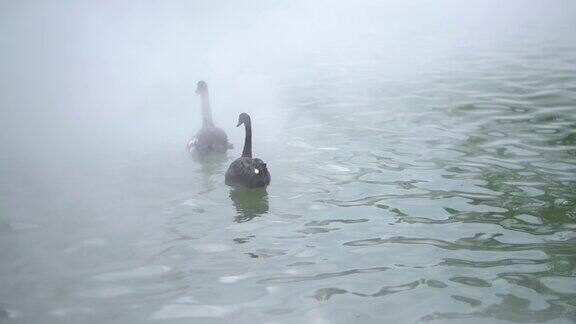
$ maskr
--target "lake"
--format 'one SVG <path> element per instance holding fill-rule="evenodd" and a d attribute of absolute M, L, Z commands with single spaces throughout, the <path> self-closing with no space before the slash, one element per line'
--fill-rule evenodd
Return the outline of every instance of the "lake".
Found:
<path fill-rule="evenodd" d="M 252 107 L 244 97 L 236 107 L 216 80 L 213 84 L 215 120 L 227 133 L 235 147 L 226 156 L 201 162 L 190 157 L 185 149 L 188 138 L 199 127 L 198 100 L 193 94 L 194 82 L 187 84 L 186 100 L 167 103 L 181 108 L 169 110 L 172 118 L 158 119 L 161 109 L 148 114 L 143 127 L 109 136 L 107 130 L 121 130 L 131 117 L 122 116 L 100 133 L 69 128 L 59 135 L 66 146 L 40 137 L 5 151 L 0 168 L 0 322 L 13 323 L 415 323 L 486 323 L 527 322 L 572 323 L 576 315 L 576 46 L 564 38 L 547 39 L 538 35 L 505 42 L 451 44 L 449 50 L 440 50 L 436 39 L 426 38 L 409 52 L 376 44 L 369 53 L 352 40 L 345 46 L 309 55 L 306 64 L 295 63 L 242 79 L 255 87 L 244 95 L 256 99 Z M 267 161 L 273 183 L 265 190 L 234 189 L 224 184 L 225 169 L 242 151 L 243 129 L 234 127 L 239 111 L 252 113 L 255 156 Z M 25 155 L 20 147 L 34 142 L 43 149 L 36 155 Z M 150 99 L 161 107 L 167 90 Z M 86 142 L 76 142 L 70 134 L 86 134 Z"/>

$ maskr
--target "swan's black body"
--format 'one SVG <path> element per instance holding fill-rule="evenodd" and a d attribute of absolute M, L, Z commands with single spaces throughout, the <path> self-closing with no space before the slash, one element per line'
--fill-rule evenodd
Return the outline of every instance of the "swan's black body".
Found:
<path fill-rule="evenodd" d="M 203 126 L 188 143 L 187 148 L 191 154 L 207 155 L 213 153 L 224 153 L 233 146 L 228 141 L 226 133 L 221 129 L 215 126 L 212 117 L 207 84 L 203 81 L 199 81 L 197 87 L 196 93 L 201 96 L 203 121 Z"/>
<path fill-rule="evenodd" d="M 252 136 L 251 127 L 251 120 L 249 115 L 243 112 L 239 117 L 238 126 L 244 124 L 246 133 L 244 147 L 242 156 L 231 163 L 225 175 L 225 183 L 228 185 L 238 185 L 250 188 L 259 188 L 268 186 L 270 183 L 270 174 L 265 163 L 260 159 L 256 158 L 252 158 L 252 144 L 251 140 Z"/>
<path fill-rule="evenodd" d="M 227 136 L 225 132 L 221 129 L 213 126 L 209 127 L 204 127 L 199 130 L 193 138 L 189 141 L 188 145 L 188 149 L 191 154 L 197 153 L 201 155 L 206 155 L 212 153 L 224 153 L 232 147 L 228 142 Z"/>

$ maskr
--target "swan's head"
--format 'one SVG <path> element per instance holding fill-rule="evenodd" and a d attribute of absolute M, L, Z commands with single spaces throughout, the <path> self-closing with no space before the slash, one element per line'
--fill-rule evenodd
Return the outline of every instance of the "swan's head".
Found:
<path fill-rule="evenodd" d="M 237 127 L 238 127 L 243 124 L 250 124 L 250 116 L 246 113 L 241 113 L 238 120 Z"/>
<path fill-rule="evenodd" d="M 197 84 L 196 94 L 199 95 L 204 94 L 208 92 L 208 88 L 206 82 L 204 81 L 199 81 Z"/>

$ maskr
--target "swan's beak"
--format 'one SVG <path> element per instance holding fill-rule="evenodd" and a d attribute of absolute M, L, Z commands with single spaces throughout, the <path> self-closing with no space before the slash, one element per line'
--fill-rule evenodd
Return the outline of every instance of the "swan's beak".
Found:
<path fill-rule="evenodd" d="M 200 90 L 198 89 L 194 92 L 198 95 L 200 95 Z"/>
<path fill-rule="evenodd" d="M 236 126 L 236 127 L 240 127 L 238 126 L 242 125 L 243 122 L 239 120 Z"/>

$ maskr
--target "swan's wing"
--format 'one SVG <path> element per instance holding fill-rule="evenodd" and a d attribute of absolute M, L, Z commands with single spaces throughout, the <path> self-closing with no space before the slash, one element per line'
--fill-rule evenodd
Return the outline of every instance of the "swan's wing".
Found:
<path fill-rule="evenodd" d="M 243 184 L 245 180 L 251 176 L 250 170 L 252 169 L 250 166 L 250 160 L 252 159 L 242 157 L 238 158 L 231 163 L 225 175 L 225 179 L 227 184 Z"/>
<path fill-rule="evenodd" d="M 233 149 L 233 144 L 229 143 L 227 134 L 222 130 L 222 129 L 214 127 L 215 131 L 213 133 L 214 141 L 226 149 Z"/>
<path fill-rule="evenodd" d="M 230 168 L 233 170 L 234 174 L 240 177 L 244 178 L 248 176 L 252 176 L 253 170 L 251 159 L 247 158 L 238 158 L 231 164 Z"/>
<path fill-rule="evenodd" d="M 222 129 L 214 127 L 204 127 L 198 132 L 196 136 L 197 140 L 194 145 L 197 150 L 207 152 L 224 152 L 231 147 L 229 147 L 228 139 L 226 133 Z"/>
<path fill-rule="evenodd" d="M 249 187 L 260 187 L 268 185 L 270 181 L 270 176 L 265 163 L 259 159 L 253 159 L 245 157 L 241 157 L 232 162 L 226 173 L 226 184 L 240 184 Z"/>

